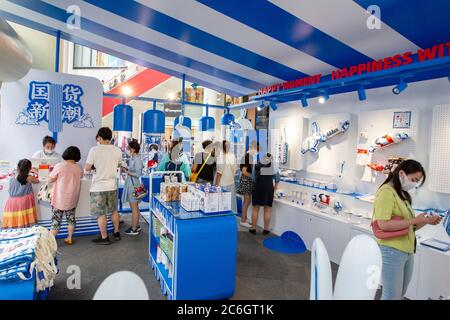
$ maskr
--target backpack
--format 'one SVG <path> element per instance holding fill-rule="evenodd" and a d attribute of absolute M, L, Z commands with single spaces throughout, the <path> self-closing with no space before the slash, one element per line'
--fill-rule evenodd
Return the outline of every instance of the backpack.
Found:
<path fill-rule="evenodd" d="M 185 153 L 181 153 L 177 160 L 173 161 L 169 156 L 169 160 L 166 164 L 165 171 L 180 171 L 181 167 L 183 163 L 181 160 L 181 159 L 184 154 Z M 177 174 L 178 182 L 180 182 L 182 181 L 182 177 L 180 173 Z M 170 176 L 169 174 L 165 174 L 164 176 Z"/>

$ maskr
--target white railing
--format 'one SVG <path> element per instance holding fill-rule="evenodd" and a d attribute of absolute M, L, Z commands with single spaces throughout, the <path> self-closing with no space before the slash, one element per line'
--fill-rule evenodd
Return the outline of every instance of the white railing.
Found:
<path fill-rule="evenodd" d="M 147 68 L 140 66 L 136 64 L 132 64 L 125 69 L 121 69 L 123 70 L 118 74 L 112 78 L 108 80 L 103 82 L 103 88 L 104 92 L 108 92 L 114 89 L 119 84 L 124 82 L 145 69 Z"/>

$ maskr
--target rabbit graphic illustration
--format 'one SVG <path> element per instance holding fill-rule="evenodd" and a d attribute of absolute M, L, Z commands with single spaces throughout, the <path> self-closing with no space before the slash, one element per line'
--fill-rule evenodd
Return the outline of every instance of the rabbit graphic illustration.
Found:
<path fill-rule="evenodd" d="M 325 142 L 327 138 L 327 137 L 320 132 L 320 128 L 316 122 L 312 122 L 312 135 L 308 137 L 303 141 L 301 151 L 302 154 L 309 152 L 317 153 L 320 142 Z"/>

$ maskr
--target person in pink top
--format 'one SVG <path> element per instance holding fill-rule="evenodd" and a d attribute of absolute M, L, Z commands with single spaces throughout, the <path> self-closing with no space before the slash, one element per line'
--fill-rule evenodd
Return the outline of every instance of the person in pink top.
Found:
<path fill-rule="evenodd" d="M 66 149 L 61 157 L 66 161 L 57 164 L 52 171 L 48 179 L 48 183 L 54 183 L 51 201 L 53 215 L 52 220 L 52 228 L 51 232 L 55 237 L 59 232 L 63 215 L 65 215 L 68 223 L 68 237 L 64 240 L 66 244 L 70 245 L 74 244 L 72 238 L 75 228 L 76 222 L 75 215 L 76 207 L 78 202 L 83 174 L 83 168 L 76 163 L 81 159 L 80 151 L 76 146 L 71 146 Z"/>

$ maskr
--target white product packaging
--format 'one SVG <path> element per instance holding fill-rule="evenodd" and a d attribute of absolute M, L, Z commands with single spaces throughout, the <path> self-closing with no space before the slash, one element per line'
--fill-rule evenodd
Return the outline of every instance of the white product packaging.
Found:
<path fill-rule="evenodd" d="M 186 192 L 181 194 L 181 205 L 184 210 L 189 211 L 199 211 L 199 200 L 195 194 L 191 192 Z"/>
<path fill-rule="evenodd" d="M 204 188 L 204 191 L 200 190 L 200 211 L 207 213 L 211 213 L 220 211 L 219 210 L 219 193 L 215 190 L 212 188 Z"/>
<path fill-rule="evenodd" d="M 327 189 L 330 190 L 337 190 L 337 184 L 334 182 L 331 181 L 327 183 Z"/>
<path fill-rule="evenodd" d="M 197 189 L 197 185 L 196 183 L 188 182 L 187 185 L 187 192 L 194 193 L 195 193 L 196 189 Z"/>
<path fill-rule="evenodd" d="M 221 190 L 219 193 L 219 212 L 230 211 L 231 211 L 231 201 L 232 197 L 231 192 L 225 190 Z"/>

